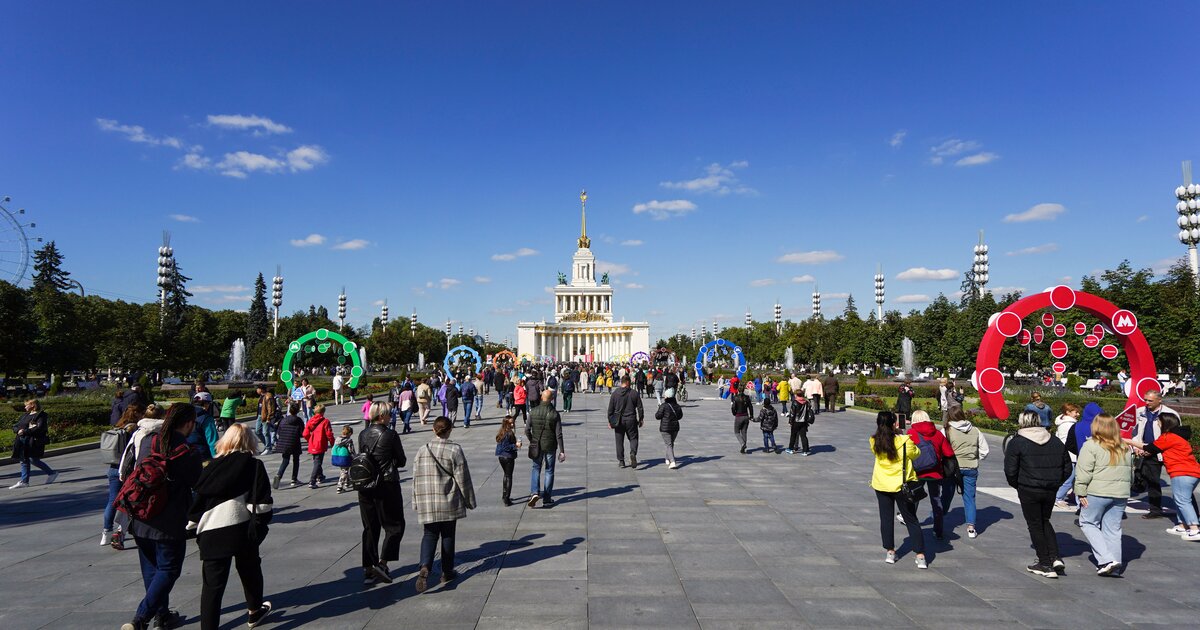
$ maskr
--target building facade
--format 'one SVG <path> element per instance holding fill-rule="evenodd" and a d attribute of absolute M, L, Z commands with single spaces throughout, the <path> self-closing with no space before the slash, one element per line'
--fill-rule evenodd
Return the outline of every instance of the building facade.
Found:
<path fill-rule="evenodd" d="M 590 249 L 590 240 L 586 235 L 586 192 L 581 193 L 582 228 L 573 257 L 570 280 L 560 273 L 554 292 L 554 317 L 552 321 L 518 323 L 518 356 L 540 360 L 579 361 L 627 361 L 631 356 L 640 352 L 649 353 L 650 335 L 648 322 L 616 322 L 613 312 L 613 290 L 605 273 L 597 280 L 596 258 Z"/>

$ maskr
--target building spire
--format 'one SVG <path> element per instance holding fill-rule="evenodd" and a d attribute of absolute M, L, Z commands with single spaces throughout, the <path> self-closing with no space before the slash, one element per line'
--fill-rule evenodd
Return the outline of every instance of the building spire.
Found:
<path fill-rule="evenodd" d="M 586 190 L 582 190 L 580 194 L 581 208 L 582 214 L 581 235 L 578 241 L 578 247 L 582 249 L 586 249 L 590 248 L 590 240 L 586 234 L 586 207 L 587 195 Z"/>

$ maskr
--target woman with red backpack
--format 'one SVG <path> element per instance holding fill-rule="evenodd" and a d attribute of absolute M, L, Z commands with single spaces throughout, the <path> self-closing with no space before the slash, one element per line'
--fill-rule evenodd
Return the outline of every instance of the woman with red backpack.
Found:
<path fill-rule="evenodd" d="M 331 449 L 334 441 L 331 424 L 329 420 L 324 416 L 325 406 L 318 403 L 313 409 L 314 414 L 305 426 L 302 436 L 307 442 L 308 453 L 312 455 L 313 465 L 310 480 L 310 488 L 315 489 L 326 480 L 323 471 L 323 462 L 325 453 Z"/>

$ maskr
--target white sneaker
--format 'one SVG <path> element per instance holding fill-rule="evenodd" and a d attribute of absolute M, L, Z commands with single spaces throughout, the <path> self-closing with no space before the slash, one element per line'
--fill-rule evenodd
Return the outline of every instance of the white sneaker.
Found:
<path fill-rule="evenodd" d="M 103 546 L 107 546 L 111 544 L 112 540 L 112 532 L 108 530 L 104 530 L 102 533 L 100 545 Z"/>
<path fill-rule="evenodd" d="M 894 550 L 890 551 L 887 551 L 885 557 L 885 563 L 890 564 L 895 564 L 896 560 L 896 554 Z"/>
<path fill-rule="evenodd" d="M 1200 541 L 1200 531 L 1195 533 L 1189 533 L 1182 536 L 1182 540 L 1195 542 L 1196 541 Z"/>
<path fill-rule="evenodd" d="M 967 530 L 968 538 L 973 539 L 977 538 L 977 531 L 973 528 L 971 528 Z"/>
<path fill-rule="evenodd" d="M 27 487 L 29 486 L 28 482 L 23 481 L 19 481 L 9 487 L 9 489 L 17 489 Z"/>
<path fill-rule="evenodd" d="M 56 472 L 51 472 L 48 476 L 44 484 L 48 485 L 54 483 L 60 473 Z"/>
<path fill-rule="evenodd" d="M 672 461 L 669 465 L 669 469 L 675 470 L 674 469 L 679 469 L 679 465 L 678 462 L 674 461 Z"/>
<path fill-rule="evenodd" d="M 906 522 L 901 514 L 897 513 L 896 515 L 896 519 L 902 524 Z"/>
<path fill-rule="evenodd" d="M 1168 533 L 1177 535 L 1182 536 L 1187 534 L 1188 532 L 1187 528 L 1179 526 L 1177 526 L 1164 530 Z"/>
<path fill-rule="evenodd" d="M 924 556 L 918 556 L 915 561 L 916 565 L 918 569 L 927 569 L 928 567 L 926 560 Z"/>

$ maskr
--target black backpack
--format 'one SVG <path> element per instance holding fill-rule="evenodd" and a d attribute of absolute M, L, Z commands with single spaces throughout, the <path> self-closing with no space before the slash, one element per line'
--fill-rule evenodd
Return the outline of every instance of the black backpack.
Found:
<path fill-rule="evenodd" d="M 348 471 L 349 480 L 352 487 L 356 490 L 369 490 L 377 487 L 380 475 L 380 467 L 369 454 L 374 448 L 382 437 L 382 433 L 369 447 L 364 446 L 352 459 Z"/>

